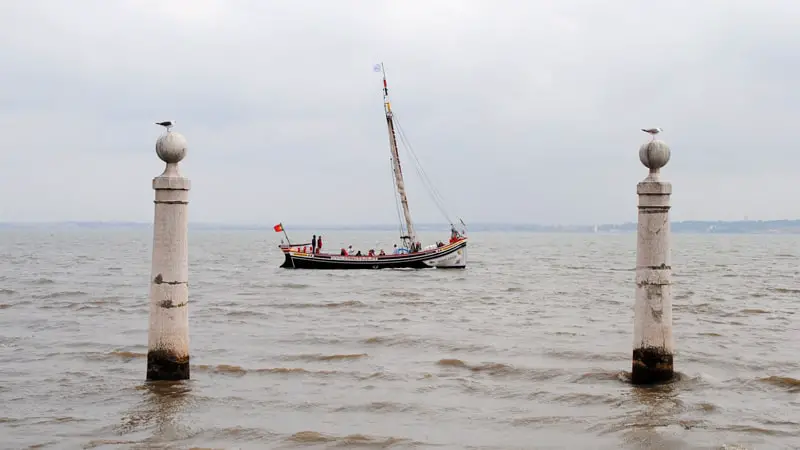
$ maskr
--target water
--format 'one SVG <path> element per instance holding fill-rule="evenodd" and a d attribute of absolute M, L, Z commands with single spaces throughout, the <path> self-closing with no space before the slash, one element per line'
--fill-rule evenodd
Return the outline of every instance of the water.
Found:
<path fill-rule="evenodd" d="M 677 383 L 654 389 L 634 388 L 625 381 L 630 366 L 635 235 L 472 234 L 468 270 L 318 272 L 281 270 L 274 232 L 191 232 L 190 312 L 193 379 L 189 383 L 151 384 L 144 383 L 151 236 L 149 231 L 4 231 L 0 234 L 0 448 L 188 448 L 192 447 L 304 449 L 349 448 L 525 449 L 536 448 L 790 448 L 800 443 L 800 292 L 797 281 L 800 238 L 791 236 L 674 236 L 673 255 Z M 340 248 L 345 237 L 362 250 L 391 233 L 336 233 L 325 237 L 327 247 Z"/>

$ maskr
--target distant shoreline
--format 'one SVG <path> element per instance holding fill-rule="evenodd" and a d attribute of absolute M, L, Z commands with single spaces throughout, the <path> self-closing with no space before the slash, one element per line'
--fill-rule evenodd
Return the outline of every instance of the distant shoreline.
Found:
<path fill-rule="evenodd" d="M 792 220 L 707 221 L 680 221 L 671 223 L 671 230 L 676 233 L 729 234 L 800 234 L 800 220 Z M 611 234 L 636 232 L 637 223 L 585 225 L 549 225 L 527 224 L 477 223 L 468 225 L 468 232 L 529 232 L 552 233 L 594 233 Z M 150 228 L 153 224 L 141 222 L 68 221 L 64 222 L 0 222 L 0 230 L 17 229 L 138 229 Z M 397 225 L 383 225 L 379 224 L 363 225 L 287 225 L 286 229 L 291 233 L 297 231 L 398 231 Z M 272 225 L 220 224 L 208 223 L 190 223 L 190 229 L 201 230 L 229 230 L 272 231 Z M 449 231 L 449 224 L 417 224 L 417 231 Z"/>

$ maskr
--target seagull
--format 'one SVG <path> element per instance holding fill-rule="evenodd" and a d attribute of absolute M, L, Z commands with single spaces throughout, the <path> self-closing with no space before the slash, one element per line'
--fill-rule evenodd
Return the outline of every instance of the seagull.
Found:
<path fill-rule="evenodd" d="M 643 131 L 652 135 L 652 139 L 655 139 L 655 135 L 659 133 L 664 130 L 661 128 L 651 128 L 647 129 L 640 129 Z"/>
<path fill-rule="evenodd" d="M 156 122 L 155 124 L 165 127 L 169 133 L 171 126 L 172 128 L 175 124 L 175 121 L 170 120 L 168 121 Z"/>

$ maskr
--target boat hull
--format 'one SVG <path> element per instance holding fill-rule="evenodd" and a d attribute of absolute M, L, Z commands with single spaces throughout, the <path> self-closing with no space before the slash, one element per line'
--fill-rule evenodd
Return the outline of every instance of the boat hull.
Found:
<path fill-rule="evenodd" d="M 390 255 L 370 257 L 358 256 L 345 256 L 325 254 L 310 254 L 288 251 L 284 252 L 285 259 L 280 268 L 297 269 L 340 270 L 372 270 L 398 268 L 424 269 L 429 268 L 442 268 L 465 269 L 467 260 L 466 255 L 467 240 L 463 239 L 439 248 L 412 254 L 398 255 Z"/>

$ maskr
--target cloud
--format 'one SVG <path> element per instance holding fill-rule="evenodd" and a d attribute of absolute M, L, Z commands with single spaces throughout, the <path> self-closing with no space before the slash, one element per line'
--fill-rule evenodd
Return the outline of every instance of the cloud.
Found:
<path fill-rule="evenodd" d="M 638 147 L 647 137 L 638 128 L 661 125 L 674 158 L 663 172 L 673 182 L 675 219 L 800 217 L 800 207 L 793 206 L 794 166 L 799 162 L 789 132 L 800 116 L 797 61 L 800 33 L 794 25 L 800 6 L 790 1 L 621 2 L 423 1 L 369 1 L 127 0 L 114 2 L 40 0 L 0 3 L 0 84 L 0 189 L 7 193 L 0 207 L 0 221 L 43 220 L 152 220 L 151 178 L 162 171 L 152 146 L 161 130 L 152 122 L 173 118 L 191 145 L 182 169 L 192 180 L 191 220 L 236 223 L 390 223 L 396 220 L 378 73 L 370 69 L 375 62 L 386 63 L 393 108 L 424 168 L 446 200 L 449 212 L 472 222 L 598 223 L 635 219 L 635 184 L 647 173 L 637 160 Z M 407 153 L 402 153 L 412 211 L 419 222 L 441 221 L 441 216 L 428 197 Z"/>

